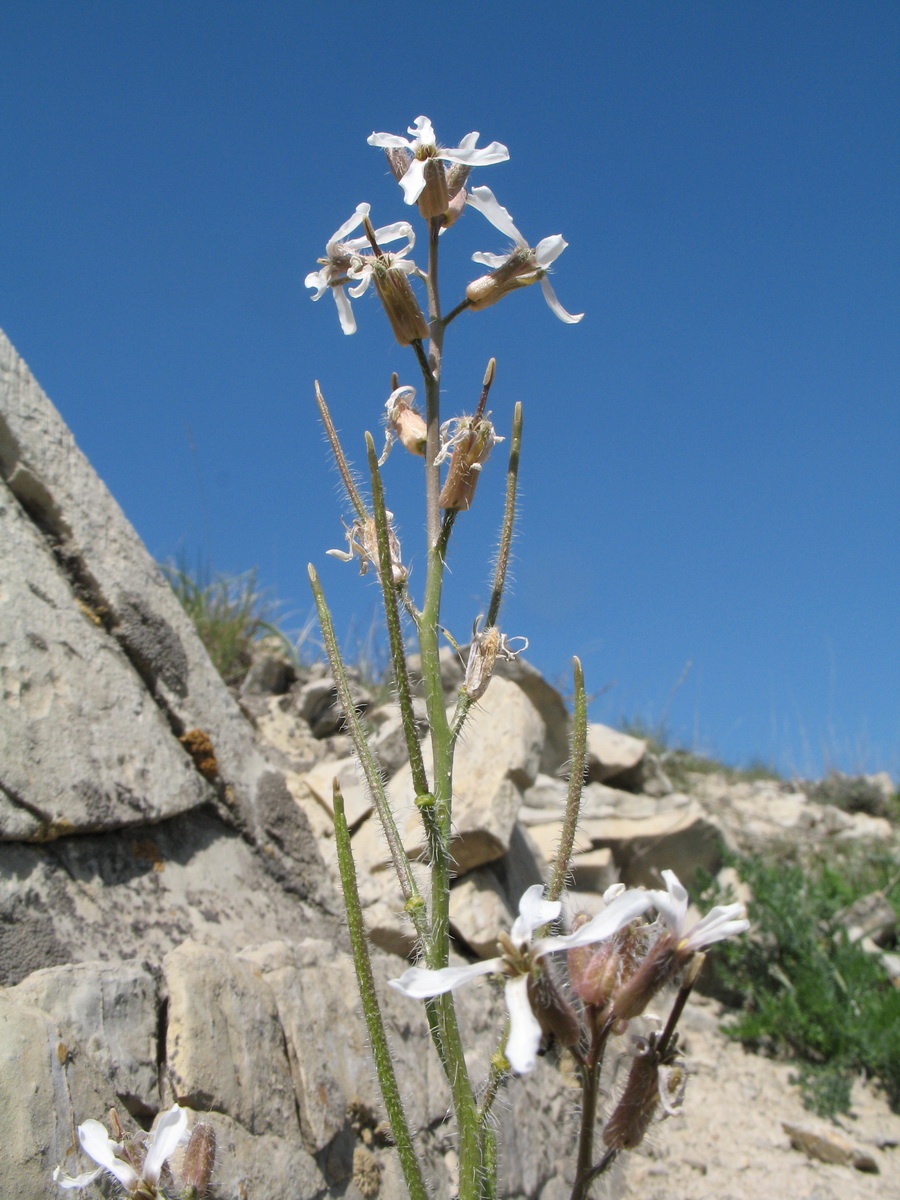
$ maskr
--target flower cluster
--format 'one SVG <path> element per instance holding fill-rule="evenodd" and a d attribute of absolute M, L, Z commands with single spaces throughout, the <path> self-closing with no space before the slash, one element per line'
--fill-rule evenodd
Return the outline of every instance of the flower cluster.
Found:
<path fill-rule="evenodd" d="M 547 276 L 552 264 L 568 245 L 559 233 L 542 239 L 532 248 L 488 187 L 466 188 L 471 169 L 505 162 L 510 156 L 506 146 L 496 141 L 478 148 L 479 132 L 468 133 L 456 148 L 439 147 L 430 119 L 420 115 L 408 130 L 409 138 L 384 132 L 372 132 L 367 144 L 383 149 L 407 205 L 417 204 L 421 216 L 443 232 L 471 206 L 515 244 L 505 253 L 476 252 L 472 260 L 492 269 L 469 284 L 463 306 L 475 311 L 488 307 L 513 291 L 539 281 L 550 309 L 567 324 L 581 321 L 583 314 L 569 314 L 559 302 Z M 319 270 L 307 274 L 304 285 L 314 290 L 313 301 L 330 290 L 336 302 L 342 329 L 346 335 L 357 331 L 350 298 L 359 298 L 373 282 L 399 342 L 406 345 L 429 336 L 429 326 L 410 287 L 409 275 L 424 275 L 408 255 L 415 245 L 415 235 L 408 221 L 399 221 L 374 230 L 369 224 L 370 205 L 362 202 L 326 243 L 325 256 L 319 260 Z M 380 247 L 402 239 L 402 248 L 385 253 Z M 366 236 L 348 237 L 365 223 Z"/>
<path fill-rule="evenodd" d="M 183 1146 L 184 1152 L 180 1170 L 179 1189 L 181 1196 L 201 1196 L 206 1194 L 215 1161 L 215 1135 L 212 1126 L 199 1122 L 188 1136 L 188 1110 L 176 1104 L 159 1117 L 152 1133 L 145 1139 L 125 1136 L 114 1109 L 109 1113 L 117 1138 L 112 1137 L 99 1121 L 87 1120 L 77 1129 L 80 1147 L 98 1166 L 93 1170 L 72 1177 L 57 1167 L 53 1173 L 53 1180 L 64 1189 L 84 1189 L 106 1172 L 117 1181 L 131 1200 L 156 1200 L 165 1197 L 164 1180 L 172 1178 L 170 1158 Z"/>
<path fill-rule="evenodd" d="M 509 934 L 499 934 L 500 956 L 470 965 L 432 970 L 412 966 L 390 985 L 408 997 L 424 999 L 445 993 L 479 976 L 499 974 L 505 978 L 505 993 L 510 1022 L 505 1054 L 514 1073 L 529 1073 L 535 1065 L 542 1034 L 571 1026 L 570 1007 L 556 988 L 543 960 L 556 952 L 567 951 L 570 983 L 594 1028 L 622 1031 L 627 1020 L 643 1012 L 652 998 L 679 974 L 704 947 L 750 928 L 741 903 L 716 907 L 691 929 L 686 929 L 687 893 L 672 871 L 662 872 L 668 890 L 625 889 L 620 884 L 606 892 L 604 909 L 595 917 L 583 921 L 569 934 L 535 938 L 535 931 L 560 917 L 561 903 L 545 901 L 541 884 L 529 888 L 521 897 L 518 915 Z M 638 922 L 651 908 L 658 912 L 653 923 Z M 575 1044 L 580 1032 L 567 1044 Z"/>

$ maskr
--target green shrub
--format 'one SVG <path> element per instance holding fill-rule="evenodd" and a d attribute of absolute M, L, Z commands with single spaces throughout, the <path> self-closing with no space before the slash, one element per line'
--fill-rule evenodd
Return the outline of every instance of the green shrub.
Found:
<path fill-rule="evenodd" d="M 748 907 L 752 924 L 750 937 L 720 946 L 717 971 L 724 986 L 743 998 L 743 1011 L 725 1026 L 726 1033 L 750 1046 L 796 1062 L 806 1104 L 824 1116 L 849 1108 L 851 1082 L 860 1072 L 881 1082 L 893 1107 L 900 1108 L 900 995 L 878 959 L 850 941 L 836 914 L 849 903 L 878 887 L 890 888 L 897 878 L 897 863 L 886 854 L 873 858 L 850 854 L 834 861 L 805 864 L 746 859 L 735 861 L 740 878 L 751 886 L 754 898 Z"/>
<path fill-rule="evenodd" d="M 809 798 L 821 804 L 832 804 L 849 813 L 863 813 L 896 821 L 900 816 L 900 807 L 897 795 L 888 796 L 878 784 L 864 776 L 850 776 L 833 770 L 828 776 L 819 781 L 804 786 Z"/>

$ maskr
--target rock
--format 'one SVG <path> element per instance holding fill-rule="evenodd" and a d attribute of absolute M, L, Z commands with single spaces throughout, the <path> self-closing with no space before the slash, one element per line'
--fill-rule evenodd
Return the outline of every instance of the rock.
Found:
<path fill-rule="evenodd" d="M 366 787 L 355 759 L 333 760 L 329 759 L 318 764 L 305 774 L 304 782 L 328 815 L 333 818 L 333 782 L 336 777 L 339 781 L 348 825 L 352 831 L 373 813 L 373 802 Z"/>
<path fill-rule="evenodd" d="M 477 957 L 484 959 L 495 957 L 498 953 L 497 934 L 502 930 L 508 932 L 512 924 L 513 914 L 503 889 L 490 867 L 481 867 L 470 872 L 457 882 L 450 893 L 450 923 L 453 936 L 464 943 Z"/>
<path fill-rule="evenodd" d="M 681 808 L 659 813 L 642 819 L 612 818 L 585 821 L 579 831 L 585 839 L 589 839 L 593 848 L 610 847 L 622 880 L 629 886 L 659 887 L 662 869 L 672 869 L 684 885 L 691 890 L 698 867 L 714 875 L 722 865 L 722 831 L 704 813 L 699 805 L 691 804 Z"/>
<path fill-rule="evenodd" d="M 855 942 L 865 938 L 871 939 L 876 946 L 885 945 L 893 939 L 897 928 L 897 918 L 894 908 L 883 892 L 877 891 L 862 897 L 849 906 L 835 914 L 835 920 L 844 927 L 850 941 Z"/>
<path fill-rule="evenodd" d="M 158 1044 L 159 1004 L 156 981 L 147 969 L 135 963 L 110 963 L 94 962 L 65 965 L 36 971 L 5 994 L 14 1003 L 34 1007 L 51 1017 L 60 1031 L 60 1036 L 73 1056 L 89 1055 L 97 1078 L 102 1078 L 106 1094 L 117 1096 L 131 1114 L 152 1114 L 160 1109 Z"/>
<path fill-rule="evenodd" d="M 603 782 L 626 777 L 638 768 L 646 753 L 647 747 L 644 741 L 619 732 L 599 723 L 589 723 L 587 733 L 587 769 L 589 782 Z"/>
<path fill-rule="evenodd" d="M 79 1055 L 79 1047 L 66 1044 L 57 1025 L 46 1013 L 30 1005 L 15 1003 L 6 992 L 0 994 L 0 1195 L 21 1200 L 44 1200 L 55 1192 L 51 1174 L 57 1165 L 66 1165 L 69 1146 L 77 1143 L 75 1128 L 80 1113 L 103 1114 L 110 1098 L 103 1077 L 94 1071 L 89 1055 Z"/>
<path fill-rule="evenodd" d="M 507 851 L 521 800 L 521 789 L 530 786 L 537 775 L 545 726 L 534 706 L 518 686 L 503 679 L 494 679 L 482 701 L 471 713 L 458 744 L 454 769 L 453 840 L 451 850 L 459 874 L 499 858 Z M 391 779 L 388 789 L 407 854 L 418 856 L 424 851 L 421 816 L 415 808 L 411 771 L 407 764 Z M 386 861 L 379 831 L 369 830 L 370 822 L 359 833 L 372 857 L 362 853 L 362 859 L 375 865 Z M 431 747 L 427 741 L 422 749 L 427 773 L 432 774 Z"/>
<path fill-rule="evenodd" d="M 269 987 L 251 967 L 223 951 L 187 941 L 166 956 L 164 966 L 169 998 L 166 1044 L 166 1081 L 176 1101 L 199 1110 L 223 1112 L 238 1122 L 250 1133 L 295 1138 L 299 1133 L 293 1086 L 275 999 Z"/>
<path fill-rule="evenodd" d="M 273 1134 L 253 1135 L 226 1114 L 203 1111 L 202 1120 L 212 1125 L 216 1135 L 216 1163 L 213 1178 L 217 1200 L 248 1200 L 263 1197 L 267 1200 L 315 1200 L 328 1194 L 328 1180 L 314 1159 L 292 1137 Z"/>
<path fill-rule="evenodd" d="M 851 1166 L 860 1171 L 871 1173 L 879 1173 L 879 1167 L 871 1155 L 854 1146 L 850 1140 L 833 1128 L 804 1125 L 783 1121 L 782 1126 L 794 1148 L 802 1151 L 809 1157 L 825 1163 Z"/>
<path fill-rule="evenodd" d="M 575 888 L 578 892 L 590 892 L 602 895 L 608 888 L 619 881 L 619 872 L 614 861 L 612 850 L 607 847 L 573 855 L 570 866 Z"/>

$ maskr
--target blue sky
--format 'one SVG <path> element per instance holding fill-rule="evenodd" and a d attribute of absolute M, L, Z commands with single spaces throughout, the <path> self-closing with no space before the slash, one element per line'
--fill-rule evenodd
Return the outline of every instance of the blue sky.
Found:
<path fill-rule="evenodd" d="M 352 456 L 362 459 L 362 430 L 377 428 L 392 369 L 416 383 L 413 353 L 395 344 L 373 295 L 357 304 L 358 334 L 344 337 L 329 296 L 312 305 L 302 282 L 334 230 L 365 199 L 378 225 L 410 216 L 381 153 L 365 144 L 373 129 L 400 133 L 423 112 L 448 146 L 473 129 L 510 146 L 511 160 L 472 175 L 492 187 L 531 242 L 560 231 L 569 243 L 553 277 L 562 304 L 587 316 L 577 327 L 559 323 L 534 287 L 455 322 L 447 333 L 443 415 L 473 409 L 487 357 L 499 361 L 490 407 L 502 430 L 517 399 L 526 406 L 521 518 L 504 629 L 530 637 L 529 659 L 555 681 L 568 680 L 572 653 L 582 656 L 596 720 L 664 722 L 675 739 L 741 764 L 759 758 L 802 776 L 830 767 L 900 772 L 898 497 L 898 71 L 900 8 L 879 2 L 595 3 L 330 4 L 205 2 L 30 2 L 4 11 L 1 101 L 0 321 L 156 558 L 202 559 L 229 573 L 255 567 L 294 628 L 309 615 L 307 561 L 319 567 L 341 631 L 367 630 L 378 599 L 372 583 L 324 554 L 342 541 L 341 504 L 316 421 L 312 380 L 320 379 Z M 476 507 L 457 521 L 445 619 L 461 641 L 484 604 L 503 491 L 503 458 L 498 454 L 481 483 Z M 424 580 L 424 542 L 415 463 L 395 451 L 385 476 L 416 586 Z M 473 250 L 503 250 L 503 239 L 472 211 L 444 238 L 443 295 L 450 306 L 474 273 Z"/>

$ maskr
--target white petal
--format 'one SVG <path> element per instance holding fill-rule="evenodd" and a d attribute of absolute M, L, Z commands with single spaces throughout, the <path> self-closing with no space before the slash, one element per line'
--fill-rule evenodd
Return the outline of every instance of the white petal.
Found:
<path fill-rule="evenodd" d="M 557 259 L 568 244 L 560 234 L 549 236 L 541 240 L 535 248 L 535 262 L 540 267 L 545 268 Z"/>
<path fill-rule="evenodd" d="M 556 296 L 555 292 L 547 277 L 545 275 L 541 280 L 541 286 L 544 297 L 548 305 L 556 316 L 561 320 L 567 323 L 573 324 L 581 321 L 585 314 L 570 314 L 563 307 Z"/>
<path fill-rule="evenodd" d="M 409 244 L 404 250 L 393 253 L 404 254 L 415 244 L 415 232 L 408 221 L 399 221 L 375 230 L 375 238 L 379 244 L 391 242 L 404 237 L 408 240 Z"/>
<path fill-rule="evenodd" d="M 414 139 L 423 145 L 430 146 L 434 146 L 436 142 L 434 131 L 430 119 L 424 116 L 418 116 L 414 124 L 406 130 Z"/>
<path fill-rule="evenodd" d="M 483 214 L 490 223 L 501 232 L 510 237 L 519 245 L 523 246 L 528 245 L 515 225 L 509 213 L 496 199 L 491 189 L 485 186 L 481 186 L 469 190 L 467 202 Z"/>
<path fill-rule="evenodd" d="M 527 993 L 528 975 L 523 975 L 506 981 L 505 996 L 510 1019 L 510 1028 L 505 1050 L 506 1056 L 514 1072 L 521 1074 L 528 1073 L 534 1068 L 541 1037 L 541 1028 L 531 1008 Z"/>
<path fill-rule="evenodd" d="M 602 911 L 572 934 L 542 939 L 534 945 L 532 953 L 536 957 L 555 951 L 589 944 L 607 939 L 645 912 L 653 905 L 653 893 L 639 889 L 633 889 L 619 895 Z"/>
<path fill-rule="evenodd" d="M 507 146 L 495 141 L 482 148 L 461 144 L 456 150 L 438 150 L 438 156 L 446 160 L 470 166 L 495 164 L 509 159 L 509 152 Z M 475 134 L 476 141 L 479 135 Z M 468 135 L 469 139 L 474 135 Z"/>
<path fill-rule="evenodd" d="M 370 210 L 370 205 L 366 203 L 360 203 L 356 208 L 354 215 L 344 222 L 334 234 L 327 244 L 326 249 L 329 256 L 332 252 L 332 248 L 343 241 L 344 237 L 350 232 L 358 227 L 362 222 L 364 217 L 368 215 Z"/>
<path fill-rule="evenodd" d="M 187 1132 L 188 1122 L 187 1110 L 176 1104 L 159 1118 L 148 1150 L 144 1161 L 142 1173 L 145 1181 L 153 1184 L 157 1183 L 164 1163 L 174 1152 Z"/>
<path fill-rule="evenodd" d="M 130 1165 L 116 1157 L 117 1143 L 110 1138 L 104 1126 L 96 1120 L 88 1120 L 78 1127 L 79 1140 L 84 1151 L 104 1169 L 113 1175 L 127 1190 L 131 1190 L 140 1178 Z"/>
<path fill-rule="evenodd" d="M 495 254 L 487 252 L 477 252 L 472 255 L 472 260 L 482 264 L 488 266 L 492 269 L 496 269 L 504 265 L 508 262 L 511 255 Z"/>
<path fill-rule="evenodd" d="M 746 918 L 743 904 L 737 903 L 731 905 L 714 907 L 706 916 L 693 927 L 686 939 L 686 948 L 697 950 L 734 935 L 745 932 L 751 925 Z"/>
<path fill-rule="evenodd" d="M 425 162 L 414 158 L 400 181 L 400 186 L 403 191 L 405 203 L 410 205 L 416 202 L 424 189 L 425 185 Z"/>
<path fill-rule="evenodd" d="M 519 903 L 519 914 L 513 924 L 510 936 L 514 945 L 522 946 L 528 943 L 536 929 L 558 917 L 562 907 L 559 901 L 546 901 L 543 896 L 543 885 L 537 884 L 528 888 L 523 894 Z"/>
<path fill-rule="evenodd" d="M 688 908 L 688 893 L 673 872 L 666 870 L 662 874 L 667 886 L 667 892 L 655 891 L 650 893 L 653 898 L 653 903 L 658 912 L 675 936 L 681 938 L 684 933 L 684 926 Z"/>
<path fill-rule="evenodd" d="M 316 272 L 312 272 L 307 275 L 304 281 L 304 286 L 317 289 L 316 295 L 311 297 L 312 300 L 319 300 L 328 287 L 328 282 L 325 270 Z"/>
<path fill-rule="evenodd" d="M 343 286 L 335 286 L 332 290 L 337 308 L 340 322 L 344 334 L 349 335 L 355 333 L 357 328 L 350 301 Z"/>
<path fill-rule="evenodd" d="M 476 130 L 466 135 L 460 142 L 458 150 L 463 151 L 469 150 L 475 148 L 480 134 Z"/>
<path fill-rule="evenodd" d="M 407 139 L 399 135 L 395 135 L 387 133 L 379 133 L 373 132 L 367 139 L 367 144 L 378 147 L 387 148 L 409 148 L 410 144 Z"/>
<path fill-rule="evenodd" d="M 371 267 L 364 267 L 360 273 L 353 273 L 353 277 L 360 280 L 352 287 L 348 287 L 349 295 L 355 299 L 363 295 L 372 280 L 372 271 Z"/>
<path fill-rule="evenodd" d="M 465 982 L 476 977 L 497 972 L 502 967 L 502 959 L 496 958 L 463 967 L 450 967 L 434 970 L 413 967 L 404 972 L 399 978 L 388 981 L 390 986 L 403 994 L 412 998 L 423 999 L 445 993 Z"/>
<path fill-rule="evenodd" d="M 102 1167 L 97 1167 L 94 1171 L 82 1173 L 75 1177 L 70 1176 L 62 1171 L 58 1166 L 53 1170 L 52 1179 L 61 1187 L 65 1189 L 84 1188 L 88 1186 L 98 1178 L 102 1171 Z"/>

